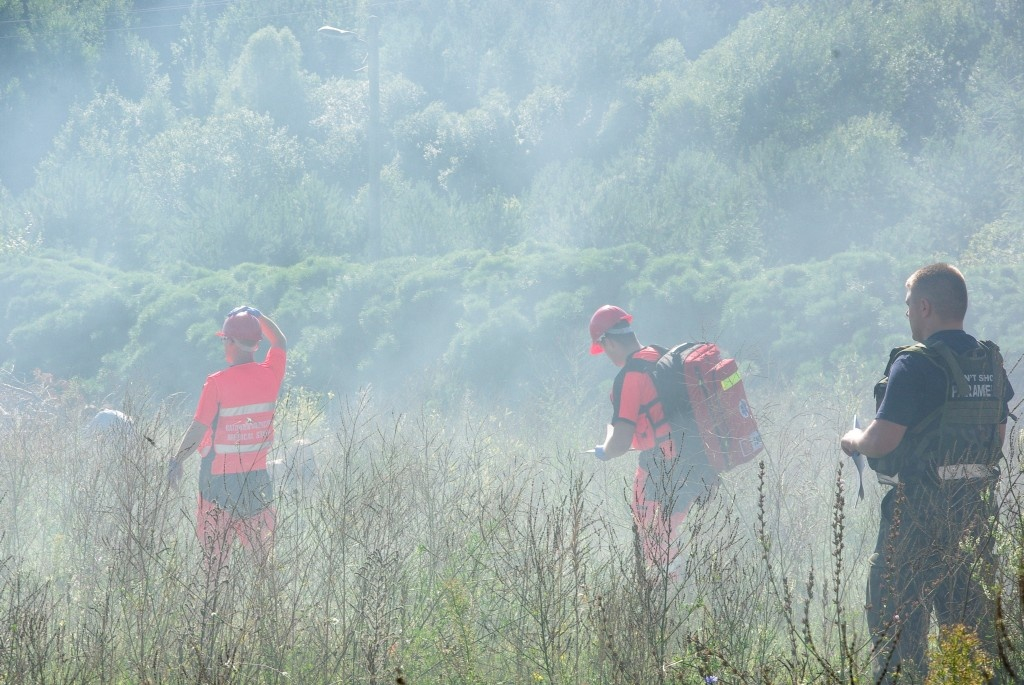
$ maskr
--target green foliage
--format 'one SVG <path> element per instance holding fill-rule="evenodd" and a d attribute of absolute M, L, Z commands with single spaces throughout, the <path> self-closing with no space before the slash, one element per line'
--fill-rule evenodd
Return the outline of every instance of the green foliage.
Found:
<path fill-rule="evenodd" d="M 1002 222 L 1019 223 L 1024 215 L 1024 208 L 1017 193 L 1007 191 L 1010 186 L 1018 186 L 1024 175 L 1013 141 L 1024 135 L 1024 127 L 1018 114 L 1024 91 L 1018 77 L 1005 73 L 1003 47 L 994 46 L 983 58 L 983 63 L 992 64 L 992 69 L 981 69 L 969 84 L 969 90 L 976 94 L 956 116 L 957 128 L 950 135 L 930 141 L 923 149 L 919 172 L 924 179 L 918 192 L 913 193 L 915 227 L 920 227 L 918 242 L 926 241 L 933 251 L 963 252 L 971 259 L 977 259 L 978 249 L 994 238 Z M 994 264 L 1011 257 L 998 247 L 998 237 L 992 246 L 998 248 L 986 258 Z M 976 233 L 982 234 L 978 241 L 973 237 Z"/>
<path fill-rule="evenodd" d="M 288 0 L 269 7 L 246 1 L 165 9 L 114 1 L 64 7 L 38 2 L 0 5 L 0 121 L 6 134 L 0 148 L 0 223 L 4 258 L 51 250 L 117 267 L 109 280 L 131 282 L 130 325 L 86 367 L 111 383 L 146 374 L 150 364 L 174 369 L 153 376 L 161 389 L 221 363 L 207 335 L 236 297 L 258 297 L 285 309 L 298 379 L 323 387 L 398 386 L 417 370 L 427 385 L 437 373 L 472 378 L 459 364 L 492 365 L 487 339 L 516 337 L 537 362 L 517 376 L 509 363 L 485 383 L 529 386 L 542 366 L 565 364 L 562 350 L 577 350 L 588 313 L 611 301 L 634 310 L 650 341 L 709 338 L 763 356 L 770 371 L 818 380 L 837 359 L 874 358 L 879 338 L 904 340 L 903 324 L 885 312 L 904 275 L 927 260 L 946 259 L 965 266 L 981 294 L 971 312 L 989 335 L 1013 346 L 1020 337 L 1017 309 L 988 303 L 1018 286 L 1022 216 L 1021 19 L 1006 3 L 983 9 L 967 1 L 764 3 L 709 0 L 628 7 L 606 0 L 559 3 L 415 3 L 381 7 L 346 1 L 324 8 L 307 0 Z M 369 110 L 365 39 L 370 11 L 380 18 L 381 234 L 367 236 Z M 344 45 L 326 40 L 315 30 L 326 22 L 352 29 L 364 39 Z M 185 343 L 180 365 L 165 364 L 159 339 Z M 360 265 L 372 237 L 385 261 Z M 175 19 L 160 27 L 143 26 L 152 9 Z M 35 318 L 45 321 L 57 303 L 40 297 Z M 811 361 L 791 354 L 793 343 L 820 351 Z M 247 273 L 273 284 L 257 288 Z"/>
<path fill-rule="evenodd" d="M 974 629 L 961 625 L 957 625 L 940 632 L 938 647 L 929 654 L 929 670 L 925 685 L 950 685 L 974 681 L 987 682 L 995 675 L 993 655 L 986 654 Z"/>
<path fill-rule="evenodd" d="M 312 166 L 334 185 L 352 192 L 367 183 L 367 153 L 366 144 L 367 112 L 365 83 L 350 79 L 330 79 L 310 91 L 312 116 L 310 124 L 314 130 L 315 140 L 308 141 Z"/>
<path fill-rule="evenodd" d="M 977 59 L 982 30 L 974 3 L 918 0 L 912 2 L 887 4 L 881 12 L 870 2 L 802 4 L 768 8 L 747 17 L 730 35 L 694 62 L 693 68 L 685 71 L 657 109 L 655 140 L 669 141 L 673 125 L 684 124 L 684 132 L 710 135 L 714 143 L 732 150 L 776 136 L 791 145 L 819 134 L 849 117 L 878 112 L 900 113 L 897 124 L 917 141 L 932 132 L 945 112 L 948 97 L 962 95 L 968 73 L 963 67 Z"/>
<path fill-rule="evenodd" d="M 0 139 L 0 184 L 20 191 L 31 185 L 32 168 L 47 151 L 50 141 L 60 129 L 72 104 L 79 98 L 89 99 L 92 89 L 103 82 L 104 75 L 97 71 L 105 44 L 112 31 L 124 29 L 124 11 L 128 3 L 124 0 L 101 0 L 83 3 L 60 3 L 33 0 L 24 2 L 7 2 L 0 4 L 0 127 L 5 133 Z"/>
<path fill-rule="evenodd" d="M 522 377 L 521 368 L 527 359 L 522 353 L 523 347 L 531 337 L 530 321 L 510 302 L 489 310 L 486 317 L 471 327 L 465 327 L 452 338 L 448 357 L 448 361 L 457 374 L 456 379 L 463 384 L 469 381 L 486 393 L 494 393 L 503 398 L 515 397 L 515 387 L 510 387 L 510 380 Z"/>
<path fill-rule="evenodd" d="M 183 420 L 205 376 L 225 363 L 215 332 L 229 309 L 243 303 L 260 307 L 280 323 L 289 340 L 288 384 L 301 402 L 315 392 L 346 396 L 368 387 L 391 408 L 446 407 L 461 412 L 423 415 L 416 430 L 364 426 L 361 404 L 330 445 L 341 475 L 318 510 L 282 509 L 299 531 L 279 557 L 317 558 L 323 568 L 283 578 L 273 591 L 257 583 L 231 585 L 223 619 L 178 582 L 193 564 L 171 534 L 136 562 L 158 567 L 163 596 L 118 565 L 156 529 L 111 531 L 110 507 L 129 491 L 80 494 L 99 482 L 92 471 L 58 479 L 50 469 L 80 468 L 81 446 L 54 449 L 69 431 L 46 434 L 46 465 L 27 478 L 24 439 L 0 448 L 8 483 L 0 504 L 21 512 L 31 493 L 74 524 L 32 554 L 53 556 L 49 569 L 86 564 L 103 582 L 87 588 L 73 572 L 25 598 L 30 578 L 0 554 L 0 597 L 12 647 L 0 654 L 0 673 L 14 679 L 82 680 L 80 636 L 104 645 L 101 680 L 255 682 L 265 680 L 380 681 L 399 663 L 412 680 L 646 682 L 695 679 L 712 671 L 738 681 L 861 682 L 867 643 L 813 622 L 826 609 L 842 622 L 839 564 L 822 597 L 810 580 L 800 626 L 791 577 L 738 563 L 741 548 L 694 548 L 692 602 L 662 604 L 661 619 L 686 620 L 687 641 L 658 639 L 629 567 L 628 513 L 616 509 L 623 472 L 604 471 L 599 508 L 590 509 L 578 480 L 564 500 L 520 485 L 580 468 L 551 458 L 601 425 L 593 391 L 613 370 L 586 355 L 588 315 L 600 304 L 617 303 L 633 313 L 644 342 L 715 339 L 769 384 L 795 388 L 807 403 L 765 418 L 778 444 L 801 445 L 801 421 L 815 423 L 806 461 L 792 466 L 776 452 L 767 468 L 812 475 L 836 439 L 826 396 L 845 418 L 892 346 L 908 342 L 901 285 L 913 268 L 941 258 L 963 266 L 972 295 L 968 330 L 999 342 L 1011 366 L 1024 350 L 1024 318 L 1014 296 L 1024 285 L 1024 85 L 1024 17 L 1016 3 L 931 0 L 620 2 L 616 0 L 402 2 L 254 0 L 169 6 L 155 1 L 0 2 L 0 362 L 23 376 L 73 378 L 105 395 L 128 383 L 174 400 L 160 409 Z M 369 107 L 365 41 L 340 48 L 316 33 L 325 22 L 364 33 L 371 13 L 380 18 L 381 235 L 367 236 Z M 798 499 L 777 503 L 788 568 L 806 557 L 818 491 L 811 482 Z M 955 634 L 935 658 L 947 678 L 970 678 L 978 663 L 968 635 Z M 548 425 L 558 438 L 528 455 L 513 436 L 487 434 L 488 422 L 525 423 L 531 445 Z M 142 473 L 147 486 L 131 491 L 167 503 L 149 454 L 114 473 Z M 706 542 L 758 516 L 736 496 Z M 7 530 L 11 558 L 25 556 L 27 531 L 53 528 L 39 516 Z M 61 618 L 41 651 L 22 627 L 52 614 Z M 501 408 L 486 422 L 464 411 L 466 394 Z M 462 421 L 474 431 L 465 450 L 451 451 L 452 433 Z M 209 655 L 192 648 L 197 629 L 218 635 Z M 54 673 L 28 669 L 63 648 Z M 183 606 L 181 615 L 153 610 L 152 597 Z M 381 245 L 379 262 L 363 263 L 369 238 Z M 724 487 L 750 493 L 741 473 Z"/>
<path fill-rule="evenodd" d="M 221 82 L 225 77 L 226 67 L 214 44 L 214 27 L 206 5 L 194 2 L 187 14 L 181 20 L 181 39 L 172 43 L 170 47 L 174 66 L 180 75 L 182 99 L 185 108 L 192 116 L 205 116 L 211 111 Z"/>
<path fill-rule="evenodd" d="M 992 339 L 1000 345 L 1008 368 L 1019 367 L 1024 351 L 1024 318 L 1006 304 L 1006 294 L 1017 292 L 1024 278 L 1024 267 L 1019 260 L 1005 260 L 994 259 L 984 264 L 970 263 L 964 266 L 963 272 L 968 284 L 970 299 L 966 328 L 984 339 Z"/>
<path fill-rule="evenodd" d="M 607 236 L 599 235 L 593 225 L 599 219 L 595 217 L 594 203 L 602 178 L 593 165 L 577 158 L 563 162 L 554 162 L 543 168 L 535 175 L 531 188 L 524 194 L 523 209 L 523 229 L 525 237 L 533 240 L 585 247 L 594 247 L 602 243 L 601 239 Z M 619 240 L 627 240 L 631 237 L 627 234 L 619 234 Z"/>
<path fill-rule="evenodd" d="M 3 265 L 0 289 L 4 296 L 2 327 L 8 333 L 0 343 L 0 357 L 12 361 L 23 373 L 36 368 L 63 378 L 93 379 L 101 372 L 100 361 L 109 350 L 118 349 L 127 342 L 127 331 L 132 319 L 132 299 L 138 290 L 134 278 L 85 259 L 66 259 L 64 255 L 47 252 L 34 255 L 8 254 L 2 255 Z"/>
<path fill-rule="evenodd" d="M 764 370 L 771 378 L 782 377 L 814 378 L 844 357 L 858 356 L 870 358 L 883 355 L 898 342 L 906 341 L 909 336 L 902 319 L 902 285 L 908 275 L 894 258 L 884 254 L 851 252 L 838 254 L 827 261 L 765 269 L 735 284 L 723 307 L 721 329 L 728 340 L 761 349 Z"/>
<path fill-rule="evenodd" d="M 983 267 L 989 264 L 1005 266 L 1020 266 L 1024 261 L 1024 225 L 1006 220 L 997 220 L 980 228 L 971 238 L 963 254 L 962 263 L 966 266 L 976 266 Z"/>
<path fill-rule="evenodd" d="M 98 174 L 95 166 L 83 161 L 70 161 L 57 168 L 50 169 L 25 198 L 24 210 L 38 225 L 47 245 L 100 260 L 110 260 L 126 268 L 147 261 L 142 253 L 149 238 L 160 231 L 161 224 L 159 215 L 150 204 L 135 179 L 116 175 L 106 176 Z"/>
<path fill-rule="evenodd" d="M 761 186 L 762 180 L 748 168 L 732 168 L 709 150 L 683 150 L 678 157 L 666 166 L 661 176 L 653 180 L 653 192 L 646 192 L 639 182 L 623 194 L 628 203 L 621 214 L 631 220 L 637 241 L 646 235 L 652 244 L 660 246 L 660 251 L 689 253 L 706 258 L 723 258 L 740 261 L 774 250 L 774 246 L 767 246 L 758 208 L 763 207 L 767 193 Z"/>
<path fill-rule="evenodd" d="M 820 258 L 877 240 L 893 246 L 892 236 L 876 229 L 906 222 L 914 209 L 905 199 L 915 194 L 923 183 L 901 147 L 902 131 L 883 118 L 871 116 L 851 118 L 805 147 L 784 152 L 772 142 L 759 147 L 755 164 L 762 168 L 775 166 L 761 197 L 771 198 L 771 220 L 764 233 L 776 237 L 769 251 L 772 261 L 798 261 Z"/>
<path fill-rule="evenodd" d="M 76 111 L 55 142 L 55 148 L 40 165 L 36 185 L 21 198 L 22 211 L 37 224 L 47 244 L 129 268 L 148 261 L 145 252 L 146 237 L 159 232 L 162 219 L 141 186 L 136 174 L 139 149 L 173 120 L 173 112 L 167 97 L 167 82 L 156 82 L 140 101 L 132 101 L 113 91 L 107 91 Z"/>
<path fill-rule="evenodd" d="M 280 305 L 281 324 L 289 338 L 289 362 L 297 381 L 307 387 L 345 393 L 356 391 L 366 380 L 358 371 L 371 354 L 373 339 L 367 334 L 390 330 L 389 322 L 376 320 L 371 313 L 386 290 L 381 273 L 369 267 L 324 257 L 307 260 L 290 268 L 297 280 L 297 285 L 282 293 Z"/>
<path fill-rule="evenodd" d="M 155 263 L 185 260 L 208 266 L 222 267 L 245 261 L 269 261 L 283 242 L 288 242 L 292 201 L 298 201 L 317 187 L 301 187 L 304 164 L 298 141 L 267 117 L 243 109 L 202 122 L 189 118 L 151 140 L 139 153 L 139 176 L 145 191 L 167 215 L 167 225 L 161 234 L 148 234 L 145 247 Z"/>
<path fill-rule="evenodd" d="M 546 139 L 553 138 L 564 138 L 566 133 L 565 110 L 570 94 L 567 90 L 550 86 L 544 86 L 533 91 L 522 100 L 518 106 L 516 114 L 516 140 L 530 152 L 543 147 L 545 142 L 549 143 L 554 142 Z"/>
<path fill-rule="evenodd" d="M 251 198 L 300 179 L 303 164 L 297 142 L 268 117 L 245 110 L 241 110 L 202 121 L 191 119 L 182 120 L 150 141 L 139 153 L 140 175 L 149 190 L 165 209 L 179 213 L 187 210 L 189 200 L 204 188 L 220 185 L 221 192 L 229 192 L 231 198 L 244 197 Z"/>
<path fill-rule="evenodd" d="M 426 182 L 403 179 L 389 173 L 382 179 L 386 188 L 387 204 L 382 213 L 383 217 L 381 232 L 382 251 L 385 256 L 413 256 L 438 257 L 449 251 L 469 246 L 474 243 L 473 236 L 476 226 L 470 224 L 466 206 L 461 202 L 457 193 L 438 192 L 435 186 Z M 360 193 L 361 204 L 368 201 L 366 193 Z"/>
<path fill-rule="evenodd" d="M 466 206 L 466 220 L 476 244 L 480 247 L 494 251 L 521 243 L 523 237 L 522 203 L 517 196 L 506 196 L 494 191 L 479 201 Z"/>
<path fill-rule="evenodd" d="M 306 101 L 308 88 L 305 75 L 301 69 L 301 47 L 290 30 L 265 27 L 250 36 L 241 54 L 221 86 L 216 108 L 218 112 L 228 112 L 242 107 L 260 114 L 267 114 L 280 126 L 287 127 L 292 135 L 300 135 L 306 131 L 310 117 Z"/>
<path fill-rule="evenodd" d="M 645 338 L 666 345 L 687 340 L 715 340 L 720 332 L 722 313 L 730 294 L 744 289 L 743 281 L 760 271 L 754 264 L 742 265 L 729 259 L 705 260 L 692 253 L 673 253 L 653 256 L 644 266 L 643 270 L 626 290 L 626 302 L 637 321 L 644 321 Z"/>
<path fill-rule="evenodd" d="M 44 173 L 70 158 L 81 158 L 96 166 L 99 172 L 127 175 L 136 169 L 138 153 L 141 147 L 176 121 L 175 112 L 169 97 L 169 84 L 166 78 L 159 78 L 148 84 L 149 88 L 135 101 L 112 89 L 99 93 L 83 107 L 75 108 L 70 119 L 54 142 L 54 152 L 40 165 Z"/>
<path fill-rule="evenodd" d="M 0 258 L 15 254 L 30 252 L 42 242 L 33 223 L 31 215 L 24 213 L 16 204 L 7 189 L 0 185 Z"/>
<path fill-rule="evenodd" d="M 107 88 L 114 89 L 128 97 L 135 99 L 141 99 L 155 87 L 166 86 L 168 77 L 163 73 L 160 54 L 149 41 L 132 32 L 107 30 L 109 39 L 105 47 L 103 56 L 98 68 L 103 75 Z M 125 23 L 133 23 L 129 20 Z"/>
<path fill-rule="evenodd" d="M 506 93 L 494 89 L 483 98 L 478 106 L 464 113 L 446 112 L 440 116 L 432 141 L 424 148 L 423 155 L 436 174 L 436 181 L 441 188 L 469 195 L 488 191 L 495 187 L 515 191 L 515 186 L 510 187 L 509 178 L 519 177 L 515 172 L 518 156 L 511 103 Z"/>

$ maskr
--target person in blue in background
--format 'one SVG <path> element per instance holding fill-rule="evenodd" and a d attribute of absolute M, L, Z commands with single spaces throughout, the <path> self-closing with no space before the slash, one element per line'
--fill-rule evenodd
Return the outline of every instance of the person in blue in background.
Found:
<path fill-rule="evenodd" d="M 963 330 L 968 298 L 965 280 L 957 268 L 940 262 L 917 270 L 906 282 L 907 316 L 915 345 L 893 349 L 883 378 L 875 387 L 876 417 L 866 428 L 849 430 L 840 440 L 845 454 L 865 454 L 880 483 L 892 486 L 882 500 L 878 538 L 870 562 L 866 604 L 878 682 L 923 682 L 927 672 L 926 647 L 931 613 L 942 630 L 958 624 L 976 631 L 993 664 L 999 664 L 994 601 L 984 590 L 994 576 L 993 525 L 999 519 L 994 494 L 1012 391 L 997 345 L 977 340 Z"/>

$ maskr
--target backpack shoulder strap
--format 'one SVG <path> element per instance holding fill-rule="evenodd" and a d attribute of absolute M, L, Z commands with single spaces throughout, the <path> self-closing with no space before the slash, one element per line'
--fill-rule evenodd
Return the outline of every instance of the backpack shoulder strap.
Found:
<path fill-rule="evenodd" d="M 940 340 L 929 347 L 934 350 L 945 365 L 950 381 L 955 384 L 960 397 L 965 397 L 969 395 L 970 391 L 969 386 L 956 356 L 948 346 Z"/>
<path fill-rule="evenodd" d="M 690 350 L 693 348 L 707 343 L 697 342 L 685 342 L 679 344 L 672 347 L 670 351 L 674 354 L 681 354 Z"/>
<path fill-rule="evenodd" d="M 1003 367 L 1004 360 L 998 345 L 992 341 L 988 340 L 979 340 L 979 345 L 988 351 L 993 357 L 996 363 L 997 367 Z"/>
<path fill-rule="evenodd" d="M 650 374 L 657 362 L 638 358 L 634 355 L 628 357 L 619 375 L 623 376 L 624 372 L 633 371 L 639 371 Z M 644 346 L 655 350 L 659 354 L 659 358 L 668 352 L 667 348 L 657 345 L 647 345 Z"/>
<path fill-rule="evenodd" d="M 888 377 L 891 367 L 897 358 L 905 354 L 918 354 L 923 356 L 933 363 L 938 363 L 935 349 L 922 343 L 915 343 L 911 345 L 898 347 L 891 350 L 889 358 L 884 371 L 884 376 Z"/>
<path fill-rule="evenodd" d="M 621 396 L 621 392 L 625 377 L 628 372 L 640 372 L 649 376 L 654 383 L 655 379 L 655 370 L 658 364 L 658 361 L 647 360 L 638 358 L 634 355 L 627 358 L 625 363 L 614 379 L 612 395 L 616 402 Z M 654 349 L 659 355 L 659 360 L 667 354 L 669 350 L 659 345 L 648 345 L 644 346 Z M 617 405 L 614 409 L 618 410 Z"/>
<path fill-rule="evenodd" d="M 617 403 L 620 397 L 626 374 L 630 372 L 640 372 L 650 375 L 656 363 L 651 361 L 636 358 L 635 356 L 630 356 L 626 360 L 614 379 L 613 386 L 612 395 L 616 413 L 618 409 Z"/>
<path fill-rule="evenodd" d="M 927 345 L 920 343 L 905 347 L 897 348 L 892 351 L 885 375 L 888 376 L 892 364 L 899 355 L 904 353 L 921 354 L 931 362 L 941 367 L 950 374 L 951 380 L 957 387 L 957 391 L 964 397 L 969 391 L 968 384 L 965 378 L 957 356 L 947 344 L 941 341 L 935 341 Z M 998 345 L 991 341 L 979 341 L 979 345 L 993 360 L 994 368 L 1002 368 L 1004 363 Z"/>

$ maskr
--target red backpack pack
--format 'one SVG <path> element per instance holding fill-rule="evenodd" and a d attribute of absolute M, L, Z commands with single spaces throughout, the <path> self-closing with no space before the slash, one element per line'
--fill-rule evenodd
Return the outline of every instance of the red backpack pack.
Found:
<path fill-rule="evenodd" d="M 685 416 L 691 411 L 701 437 L 709 463 L 718 473 L 750 461 L 763 450 L 764 446 L 756 421 L 750 408 L 735 359 L 723 358 L 716 343 L 685 343 L 664 351 L 651 374 L 667 415 Z"/>

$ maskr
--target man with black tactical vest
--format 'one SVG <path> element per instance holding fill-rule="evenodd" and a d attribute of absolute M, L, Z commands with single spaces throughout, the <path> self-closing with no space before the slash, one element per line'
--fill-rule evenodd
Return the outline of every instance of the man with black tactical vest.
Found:
<path fill-rule="evenodd" d="M 968 302 L 965 280 L 957 268 L 941 263 L 920 268 L 906 282 L 907 315 L 915 345 L 893 349 L 883 379 L 875 387 L 877 414 L 864 430 L 856 428 L 843 435 L 840 446 L 847 455 L 864 454 L 881 483 L 892 486 L 882 500 L 878 540 L 870 561 L 866 606 L 878 682 L 923 682 L 927 672 L 926 647 L 931 612 L 942 630 L 958 624 L 976 631 L 993 664 L 998 664 L 994 604 L 984 591 L 994 572 L 992 527 L 998 513 L 992 494 L 998 475 L 1010 399 L 1013 395 L 997 345 L 975 339 L 962 328 Z"/>
<path fill-rule="evenodd" d="M 631 450 L 641 450 L 635 477 L 632 509 L 639 542 L 646 561 L 653 567 L 670 568 L 676 556 L 674 546 L 677 531 L 694 501 L 710 492 L 719 482 L 718 474 L 710 466 L 692 416 L 667 416 L 649 372 L 666 350 L 653 346 L 642 346 L 631 326 L 632 316 L 617 306 L 604 305 L 594 313 L 589 324 L 592 355 L 604 354 L 620 371 L 614 381 L 610 399 L 613 407 L 610 429 L 604 442 L 592 451 L 602 461 L 621 456 Z"/>

